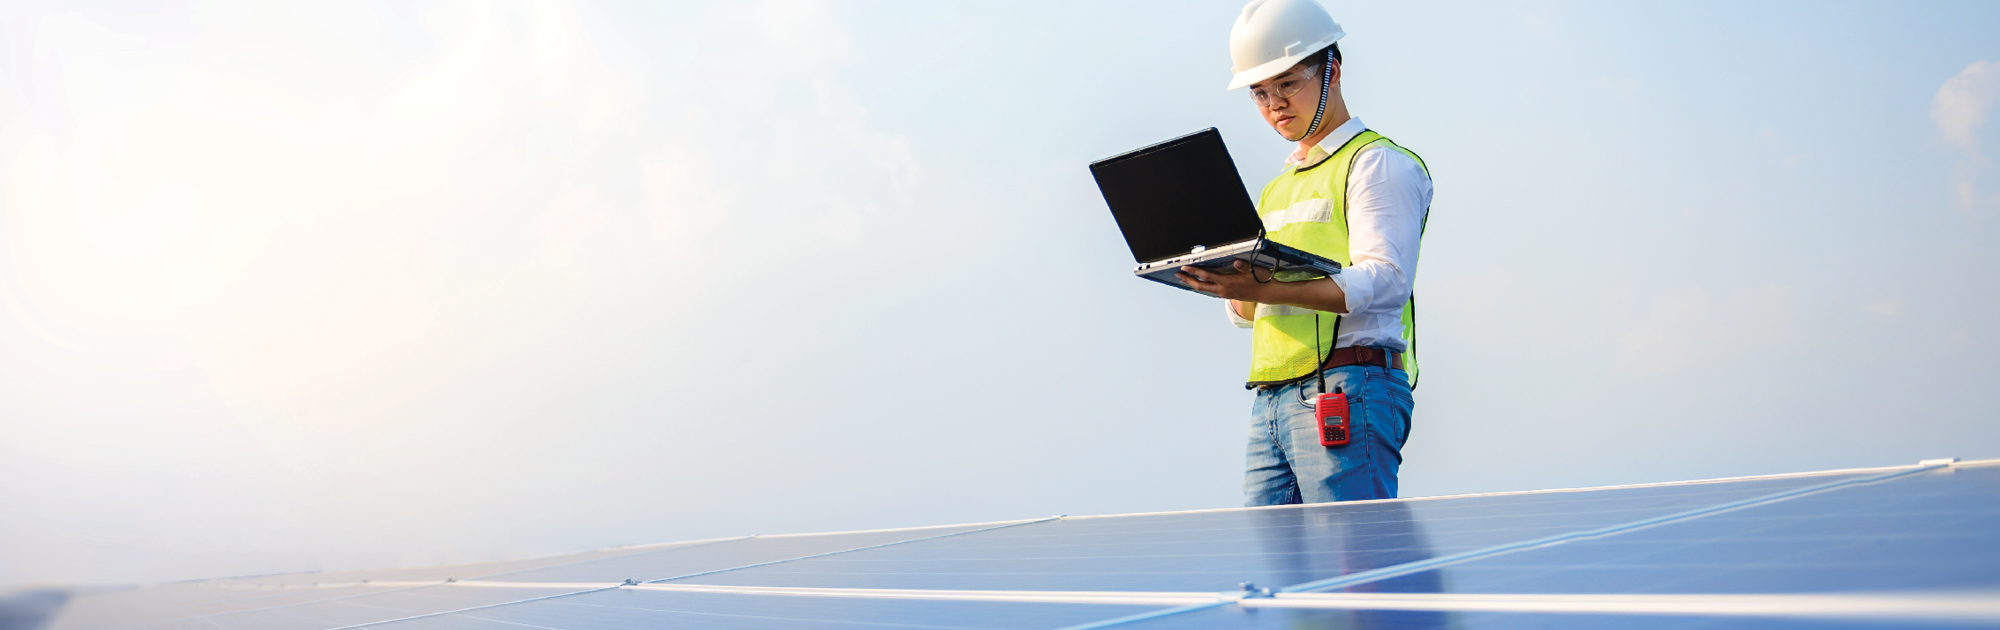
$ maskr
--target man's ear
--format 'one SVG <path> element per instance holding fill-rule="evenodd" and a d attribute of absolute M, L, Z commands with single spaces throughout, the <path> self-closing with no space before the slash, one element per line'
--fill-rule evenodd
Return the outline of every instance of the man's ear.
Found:
<path fill-rule="evenodd" d="M 1341 62 L 1334 60 L 1328 60 L 1330 71 L 1328 78 L 1329 85 L 1336 87 L 1340 85 L 1342 74 Z"/>

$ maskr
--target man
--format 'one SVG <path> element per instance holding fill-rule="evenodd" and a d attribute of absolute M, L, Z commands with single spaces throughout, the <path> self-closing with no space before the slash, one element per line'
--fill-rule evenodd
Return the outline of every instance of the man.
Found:
<path fill-rule="evenodd" d="M 1401 450 L 1408 436 L 1415 371 L 1413 283 L 1420 241 L 1432 195 L 1429 171 L 1417 156 L 1387 140 L 1350 115 L 1341 92 L 1342 61 L 1337 42 L 1345 32 L 1314 0 L 1255 0 L 1245 7 L 1231 32 L 1232 90 L 1247 87 L 1266 123 L 1296 146 L 1282 172 L 1263 189 L 1258 205 L 1267 238 L 1341 262 L 1344 272 L 1333 276 L 1301 277 L 1237 263 L 1233 273 L 1183 267 L 1180 278 L 1195 288 L 1228 298 L 1227 315 L 1240 327 L 1253 328 L 1253 362 L 1248 385 L 1256 390 L 1245 480 L 1246 506 L 1395 498 Z M 1349 401 L 1350 442 L 1346 446 L 1324 447 L 1312 405 L 1319 393 L 1345 393 Z"/>

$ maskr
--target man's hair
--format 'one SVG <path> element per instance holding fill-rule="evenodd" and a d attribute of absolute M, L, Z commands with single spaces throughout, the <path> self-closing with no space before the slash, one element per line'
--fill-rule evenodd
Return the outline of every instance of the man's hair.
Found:
<path fill-rule="evenodd" d="M 1340 63 L 1345 67 L 1337 42 L 1327 48 L 1323 48 L 1302 60 L 1300 65 L 1315 71 L 1323 71 L 1321 67 L 1324 63 L 1329 50 L 1335 62 Z"/>

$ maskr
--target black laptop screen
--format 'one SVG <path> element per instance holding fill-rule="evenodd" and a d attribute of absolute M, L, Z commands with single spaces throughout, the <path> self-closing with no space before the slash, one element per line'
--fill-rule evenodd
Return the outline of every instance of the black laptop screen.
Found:
<path fill-rule="evenodd" d="M 1150 262 L 1188 253 L 1196 246 L 1214 247 L 1257 237 L 1261 224 L 1251 198 L 1242 183 L 1218 131 L 1212 128 L 1095 162 L 1089 167 L 1136 261 Z"/>

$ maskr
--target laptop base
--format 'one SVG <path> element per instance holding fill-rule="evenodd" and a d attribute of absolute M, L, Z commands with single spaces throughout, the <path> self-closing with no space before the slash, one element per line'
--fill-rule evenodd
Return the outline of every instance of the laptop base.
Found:
<path fill-rule="evenodd" d="M 1340 273 L 1341 266 L 1338 262 L 1289 246 L 1265 239 L 1252 239 L 1163 260 L 1138 265 L 1134 270 L 1135 275 L 1150 280 L 1212 297 L 1219 296 L 1192 288 L 1181 282 L 1177 276 L 1181 267 L 1191 266 L 1210 269 L 1229 268 L 1239 259 L 1255 267 L 1279 271 L 1310 271 L 1330 276 Z"/>

